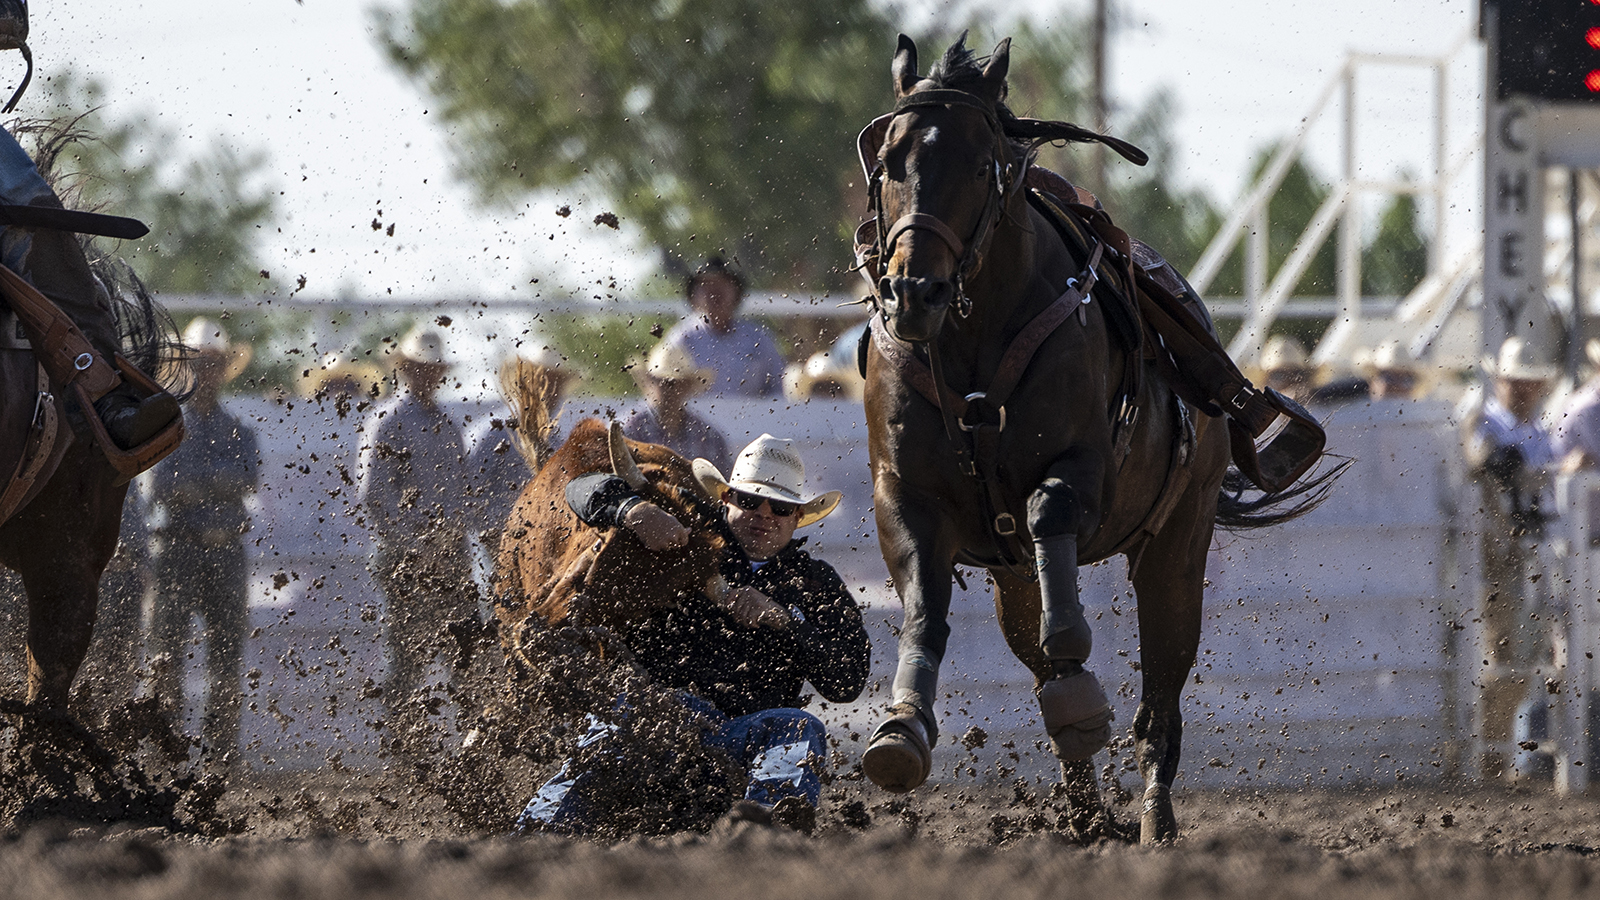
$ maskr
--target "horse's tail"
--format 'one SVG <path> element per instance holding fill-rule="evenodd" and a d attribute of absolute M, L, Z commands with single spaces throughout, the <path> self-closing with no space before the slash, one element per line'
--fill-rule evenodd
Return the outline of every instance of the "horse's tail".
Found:
<path fill-rule="evenodd" d="M 192 379 L 188 377 L 189 350 L 182 343 L 173 320 L 165 308 L 155 301 L 147 287 L 123 259 L 97 254 L 93 246 L 86 241 L 85 252 L 89 256 L 91 270 L 105 288 L 110 298 L 119 333 L 122 354 L 139 369 L 150 376 L 181 401 L 192 392 Z"/>
<path fill-rule="evenodd" d="M 515 356 L 503 363 L 499 371 L 501 394 L 510 408 L 514 422 L 513 444 L 532 472 L 537 473 L 552 454 L 552 444 L 560 422 L 554 408 L 560 389 L 560 377 L 548 368 Z"/>
<path fill-rule="evenodd" d="M 1239 469 L 1230 466 L 1225 475 L 1219 495 L 1215 524 L 1222 529 L 1235 532 L 1273 526 L 1305 516 L 1319 507 L 1329 496 L 1335 482 L 1355 460 L 1341 457 L 1337 463 L 1315 472 L 1282 491 L 1271 494 L 1261 494 L 1251 499 L 1245 499 L 1245 492 L 1254 490 Z"/>

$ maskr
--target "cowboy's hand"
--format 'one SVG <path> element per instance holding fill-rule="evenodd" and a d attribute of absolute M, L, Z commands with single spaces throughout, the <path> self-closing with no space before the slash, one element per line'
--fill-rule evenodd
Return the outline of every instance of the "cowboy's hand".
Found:
<path fill-rule="evenodd" d="M 622 525 L 636 535 L 649 551 L 658 551 L 679 548 L 688 542 L 689 530 L 673 516 L 652 503 L 647 501 L 634 504 L 623 517 Z"/>
<path fill-rule="evenodd" d="M 743 586 L 729 589 L 720 605 L 743 627 L 754 629 L 760 627 L 779 629 L 786 628 L 791 621 L 788 611 L 761 592 L 751 587 Z"/>

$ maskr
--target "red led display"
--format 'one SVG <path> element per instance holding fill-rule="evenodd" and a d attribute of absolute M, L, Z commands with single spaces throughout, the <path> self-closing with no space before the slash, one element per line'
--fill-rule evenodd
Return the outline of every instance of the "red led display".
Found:
<path fill-rule="evenodd" d="M 1484 12 L 1496 14 L 1497 47 L 1492 48 L 1499 96 L 1522 95 L 1549 101 L 1600 101 L 1600 0 L 1486 0 Z"/>

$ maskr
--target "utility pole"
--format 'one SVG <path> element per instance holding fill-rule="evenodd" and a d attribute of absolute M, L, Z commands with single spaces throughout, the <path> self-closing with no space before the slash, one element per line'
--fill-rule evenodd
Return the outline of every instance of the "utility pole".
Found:
<path fill-rule="evenodd" d="M 1108 127 L 1109 107 L 1107 96 L 1107 62 L 1108 0 L 1094 0 L 1092 28 L 1092 126 L 1098 133 L 1105 133 Z M 1106 184 L 1106 147 L 1099 143 L 1090 144 L 1092 185 L 1095 193 L 1104 196 Z"/>

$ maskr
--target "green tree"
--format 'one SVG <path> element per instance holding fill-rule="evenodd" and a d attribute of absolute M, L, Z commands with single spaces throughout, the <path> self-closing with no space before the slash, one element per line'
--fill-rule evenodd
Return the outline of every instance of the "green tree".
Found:
<path fill-rule="evenodd" d="M 1415 195 L 1401 194 L 1392 198 L 1380 216 L 1377 231 L 1363 251 L 1362 274 L 1362 290 L 1367 295 L 1406 295 L 1421 282 L 1427 272 L 1429 242 L 1422 232 L 1418 214 L 1418 205 Z"/>
<path fill-rule="evenodd" d="M 538 188 L 579 185 L 589 189 L 667 253 L 689 261 L 718 251 L 738 257 L 755 283 L 820 288 L 844 282 L 840 264 L 849 257 L 845 210 L 863 206 L 851 152 L 856 132 L 888 103 L 892 28 L 875 6 L 859 0 L 769 3 L 746 0 L 666 0 L 622 5 L 580 0 L 413 0 L 406 14 L 378 13 L 382 39 L 393 62 L 438 99 L 440 121 L 451 129 L 462 168 L 489 201 L 508 200 Z"/>
<path fill-rule="evenodd" d="M 116 249 L 155 290 L 176 293 L 254 293 L 265 289 L 257 238 L 262 225 L 274 218 L 276 193 L 261 178 L 267 158 L 262 151 L 239 152 L 217 140 L 197 156 L 175 157 L 167 150 L 175 144 L 175 134 L 157 126 L 141 110 L 113 113 L 104 87 L 94 80 L 84 81 L 69 72 L 53 77 L 39 106 L 56 122 L 74 121 L 73 131 L 83 136 L 63 149 L 57 161 L 58 190 L 65 189 L 75 204 L 141 219 L 151 227 L 151 233 L 137 242 L 125 242 Z"/>

